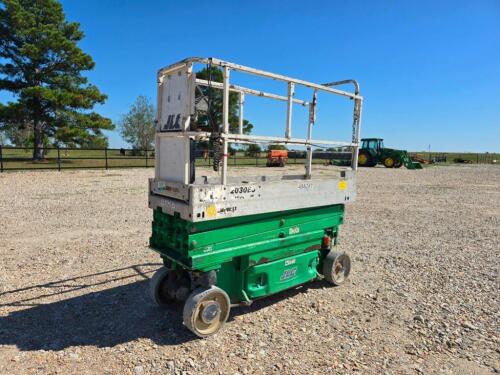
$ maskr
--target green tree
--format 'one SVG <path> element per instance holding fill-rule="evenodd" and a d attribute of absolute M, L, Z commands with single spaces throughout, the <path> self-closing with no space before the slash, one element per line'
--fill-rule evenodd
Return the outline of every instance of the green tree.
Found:
<path fill-rule="evenodd" d="M 18 126 L 14 127 L 7 127 L 3 130 L 4 136 L 12 145 L 19 147 L 24 147 L 32 135 L 33 133 L 32 127 L 28 124 L 21 124 Z"/>
<path fill-rule="evenodd" d="M 261 152 L 262 151 L 260 146 L 257 144 L 249 144 L 246 149 L 245 151 L 245 155 L 248 156 L 254 157 L 259 155 Z"/>
<path fill-rule="evenodd" d="M 285 145 L 277 144 L 273 144 L 269 145 L 267 149 L 269 150 L 267 151 L 274 150 L 287 150 L 287 147 Z"/>
<path fill-rule="evenodd" d="M 196 92 L 196 101 L 204 100 L 209 97 L 211 98 L 210 103 L 209 110 L 203 113 L 199 113 L 195 123 L 200 129 L 210 131 L 220 131 L 219 127 L 222 123 L 223 90 L 216 88 L 210 88 L 200 85 Z M 239 107 L 238 94 L 235 92 L 230 92 L 229 97 L 229 129 L 231 133 L 237 133 L 239 128 Z M 223 82 L 223 73 L 218 67 L 207 67 L 196 73 L 196 78 L 207 80 L 214 82 Z M 243 119 L 243 134 L 250 134 L 254 126 L 248 120 Z"/>
<path fill-rule="evenodd" d="M 120 123 L 120 132 L 125 141 L 130 144 L 136 149 L 144 150 L 152 148 L 155 137 L 155 109 L 146 96 L 139 96 L 131 107 L 128 113 L 123 116 Z"/>
<path fill-rule="evenodd" d="M 0 0 L 0 90 L 9 90 L 18 101 L 0 105 L 0 129 L 19 127 L 29 123 L 33 131 L 33 159 L 43 159 L 44 140 L 49 139 L 52 143 L 59 142 L 85 146 L 105 139 L 102 130 L 115 128 L 110 120 L 92 111 L 94 105 L 104 103 L 106 97 L 82 75 L 82 71 L 92 70 L 95 65 L 91 57 L 83 52 L 76 44 L 84 37 L 78 23 L 66 21 L 61 4 L 55 0 Z"/>

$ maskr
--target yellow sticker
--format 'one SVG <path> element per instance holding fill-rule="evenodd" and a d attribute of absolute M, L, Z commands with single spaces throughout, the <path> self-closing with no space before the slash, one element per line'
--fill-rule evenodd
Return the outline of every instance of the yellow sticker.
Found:
<path fill-rule="evenodd" d="M 338 186 L 339 190 L 345 190 L 347 187 L 347 182 L 345 180 L 341 180 L 340 182 L 339 180 Z"/>
<path fill-rule="evenodd" d="M 206 208 L 206 213 L 208 217 L 215 217 L 216 215 L 216 207 L 215 205 L 211 205 Z"/>

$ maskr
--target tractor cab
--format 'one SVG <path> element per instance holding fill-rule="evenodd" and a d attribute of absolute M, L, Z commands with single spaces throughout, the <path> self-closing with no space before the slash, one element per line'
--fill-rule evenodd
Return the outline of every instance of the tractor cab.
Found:
<path fill-rule="evenodd" d="M 365 149 L 369 149 L 377 151 L 383 149 L 384 149 L 383 139 L 379 138 L 363 138 L 365 139 L 361 139 L 361 144 L 362 142 L 361 148 Z"/>

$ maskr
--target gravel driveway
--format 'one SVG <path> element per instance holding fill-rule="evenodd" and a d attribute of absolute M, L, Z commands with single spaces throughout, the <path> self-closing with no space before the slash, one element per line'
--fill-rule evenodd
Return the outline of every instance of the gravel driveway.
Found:
<path fill-rule="evenodd" d="M 420 171 L 378 168 L 360 169 L 358 181 L 358 200 L 348 206 L 345 223 L 341 231 L 341 248 L 352 254 L 353 266 L 350 281 L 336 289 L 320 281 L 258 301 L 250 307 L 235 309 L 222 332 L 205 340 L 198 339 L 181 325 L 181 307 L 161 312 L 147 296 L 148 279 L 159 265 L 159 257 L 147 248 L 152 212 L 147 206 L 147 178 L 153 174 L 153 169 L 94 171 L 0 173 L 0 374 L 308 374 L 358 373 L 363 374 L 488 374 L 500 371 L 499 289 L 500 239 L 500 166 L 453 166 L 427 168 Z"/>

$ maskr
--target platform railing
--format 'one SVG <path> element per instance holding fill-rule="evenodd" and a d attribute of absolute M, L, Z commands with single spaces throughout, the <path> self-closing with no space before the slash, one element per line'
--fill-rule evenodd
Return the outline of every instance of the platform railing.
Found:
<path fill-rule="evenodd" d="M 218 135 L 222 141 L 221 184 L 225 185 L 227 181 L 227 152 L 229 143 L 254 143 L 265 142 L 281 144 L 292 144 L 305 146 L 307 150 L 307 156 L 305 164 L 306 169 L 305 178 L 311 178 L 312 150 L 313 145 L 337 146 L 350 147 L 352 151 L 351 169 L 356 170 L 357 166 L 361 120 L 361 111 L 363 99 L 359 94 L 359 84 L 353 80 L 338 81 L 325 84 L 318 84 L 233 63 L 214 58 L 195 58 L 184 59 L 180 62 L 161 69 L 158 74 L 159 82 L 165 76 L 187 68 L 192 69 L 193 64 L 198 63 L 223 68 L 223 82 L 211 82 L 200 79 L 195 80 L 196 85 L 207 86 L 223 91 L 222 131 Z M 326 140 L 316 140 L 312 138 L 313 129 L 316 119 L 316 101 L 319 91 L 348 98 L 354 101 L 352 129 L 352 137 L 351 142 L 345 142 Z M 244 95 L 252 95 L 287 102 L 286 122 L 285 126 L 284 137 L 275 137 L 243 134 Z M 237 71 L 287 83 L 287 95 L 281 95 L 230 84 L 230 71 Z M 309 106 L 309 112 L 307 128 L 307 139 L 292 138 L 292 126 L 293 104 L 299 104 L 303 106 Z M 238 134 L 229 133 L 229 92 L 237 92 L 239 96 L 239 109 L 240 107 Z M 183 132 L 159 133 L 160 136 L 171 137 L 181 136 L 201 140 L 206 140 L 212 136 L 211 132 L 200 132 L 187 131 Z M 312 100 L 306 100 L 295 98 L 295 88 L 300 86 L 312 89 Z M 354 93 L 341 90 L 331 87 L 353 82 L 355 89 Z"/>

